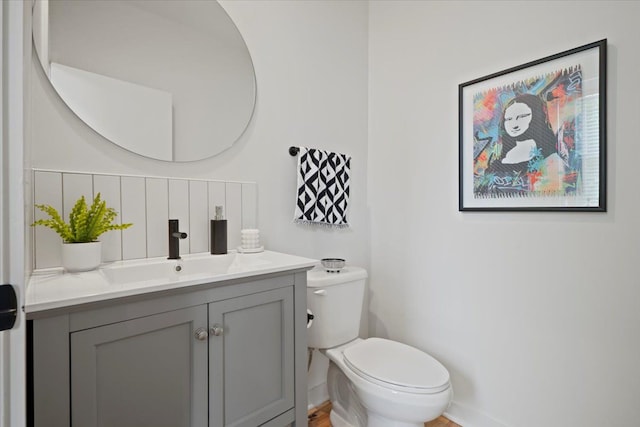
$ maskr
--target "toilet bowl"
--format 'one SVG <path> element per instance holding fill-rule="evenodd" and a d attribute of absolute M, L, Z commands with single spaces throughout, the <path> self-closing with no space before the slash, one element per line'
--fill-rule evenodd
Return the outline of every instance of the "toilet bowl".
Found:
<path fill-rule="evenodd" d="M 326 273 L 316 268 L 307 273 L 307 295 L 308 307 L 314 314 L 314 322 L 309 330 L 309 346 L 318 349 L 330 359 L 327 377 L 327 387 L 332 404 L 331 421 L 333 427 L 423 427 L 424 423 L 440 416 L 451 402 L 453 394 L 448 371 L 435 359 L 426 353 L 405 344 L 382 338 L 361 339 L 357 337 L 366 275 L 366 271 L 356 267 L 347 267 L 338 274 Z"/>
<path fill-rule="evenodd" d="M 400 343 L 379 338 L 371 338 L 364 340 L 358 339 L 338 347 L 322 351 L 330 360 L 330 370 L 338 368 L 342 376 L 335 372 L 328 375 L 328 388 L 331 401 L 339 403 L 335 411 L 339 419 L 332 420 L 333 427 L 423 427 L 425 422 L 436 418 L 444 412 L 452 398 L 452 390 L 449 380 L 449 374 L 443 366 L 429 355 L 418 350 Z M 350 410 L 355 413 L 361 412 L 364 408 L 366 416 L 360 414 L 355 421 L 346 414 Z M 347 387 L 353 391 L 354 395 L 346 399 L 341 389 Z M 345 380 L 350 384 L 345 386 Z"/>

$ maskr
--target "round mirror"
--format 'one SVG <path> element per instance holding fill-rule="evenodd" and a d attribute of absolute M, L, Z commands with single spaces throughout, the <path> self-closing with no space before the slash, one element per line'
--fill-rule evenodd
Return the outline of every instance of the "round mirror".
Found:
<path fill-rule="evenodd" d="M 38 57 L 49 80 L 62 99 L 78 117 L 106 139 L 132 152 L 155 159 L 180 162 L 199 160 L 213 156 L 230 147 L 245 132 L 253 113 L 256 96 L 256 80 L 250 55 L 242 37 L 232 21 L 216 0 L 97 0 L 87 1 L 67 0 L 36 0 L 33 9 L 33 38 Z"/>

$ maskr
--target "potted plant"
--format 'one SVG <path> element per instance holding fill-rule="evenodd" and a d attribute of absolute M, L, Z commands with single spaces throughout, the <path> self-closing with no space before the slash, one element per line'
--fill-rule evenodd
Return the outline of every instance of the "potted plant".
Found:
<path fill-rule="evenodd" d="M 102 234 L 111 230 L 122 230 L 130 227 L 132 223 L 120 224 L 113 224 L 118 213 L 112 208 L 108 208 L 105 201 L 101 200 L 100 192 L 96 194 L 91 207 L 88 207 L 84 196 L 77 200 L 69 215 L 69 223 L 65 222 L 56 209 L 49 205 L 36 204 L 35 207 L 48 214 L 50 218 L 37 220 L 32 225 L 42 225 L 50 228 L 57 232 L 63 240 L 62 251 L 62 264 L 66 271 L 75 272 L 93 270 L 101 264 L 101 243 L 97 238 Z"/>

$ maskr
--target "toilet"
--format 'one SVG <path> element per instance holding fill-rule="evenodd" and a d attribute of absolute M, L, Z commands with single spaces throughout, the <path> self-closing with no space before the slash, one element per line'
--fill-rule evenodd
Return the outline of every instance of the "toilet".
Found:
<path fill-rule="evenodd" d="M 308 347 L 319 350 L 330 359 L 327 377 L 327 387 L 332 406 L 330 417 L 332 427 L 424 427 L 425 422 L 435 419 L 443 413 L 451 401 L 453 393 L 448 372 L 444 366 L 428 354 L 405 344 L 382 338 L 358 338 L 367 271 L 356 266 L 346 266 L 338 272 L 328 272 L 319 266 L 307 272 L 307 302 L 309 311 L 313 314 L 313 320 L 308 330 Z"/>

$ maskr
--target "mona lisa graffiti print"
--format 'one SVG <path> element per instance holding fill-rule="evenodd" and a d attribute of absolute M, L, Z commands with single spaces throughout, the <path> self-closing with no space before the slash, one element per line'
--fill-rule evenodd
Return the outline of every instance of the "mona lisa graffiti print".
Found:
<path fill-rule="evenodd" d="M 536 61 L 460 85 L 460 210 L 581 210 L 604 211 L 604 157 L 605 57 L 606 40 Z"/>
<path fill-rule="evenodd" d="M 576 66 L 484 92 L 477 93 L 474 97 L 473 133 L 475 137 L 474 148 L 478 154 L 474 158 L 474 197 L 528 197 L 534 195 L 570 195 L 581 190 L 581 133 L 575 134 L 575 129 L 581 129 L 582 88 L 580 67 Z"/>

